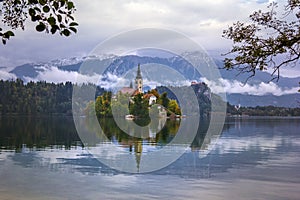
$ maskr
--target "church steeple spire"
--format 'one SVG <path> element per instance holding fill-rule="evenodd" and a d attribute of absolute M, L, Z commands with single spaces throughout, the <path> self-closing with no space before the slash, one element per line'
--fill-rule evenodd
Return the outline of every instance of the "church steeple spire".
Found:
<path fill-rule="evenodd" d="M 142 91 L 143 85 L 143 81 L 141 73 L 140 64 L 138 64 L 137 74 L 136 77 L 135 81 L 136 91 L 137 89 L 139 93 L 140 93 L 144 92 Z"/>
<path fill-rule="evenodd" d="M 138 67 L 136 79 L 142 79 L 140 67 L 140 64 L 138 64 Z"/>

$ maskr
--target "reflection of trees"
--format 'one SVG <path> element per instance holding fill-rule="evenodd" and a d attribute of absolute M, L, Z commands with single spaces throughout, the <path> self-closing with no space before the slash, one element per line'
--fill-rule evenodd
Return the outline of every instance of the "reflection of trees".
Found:
<path fill-rule="evenodd" d="M 61 117 L 55 116 L 51 117 L 47 116 L 30 117 L 28 116 L 15 116 L 13 117 L 2 117 L 0 120 L 0 145 L 2 148 L 15 149 L 18 151 L 25 145 L 29 148 L 44 148 L 50 146 L 56 145 L 69 149 L 72 145 L 76 145 L 80 140 L 75 129 L 73 121 L 71 117 Z"/>
<path fill-rule="evenodd" d="M 203 119 L 199 121 L 199 124 L 197 133 L 191 145 L 191 149 L 194 150 L 200 150 L 201 146 L 202 147 L 205 137 L 206 136 L 209 125 L 209 120 L 207 119 L 205 119 L 201 118 Z"/>
<path fill-rule="evenodd" d="M 118 143 L 125 148 L 129 148 L 129 152 L 131 150 L 135 143 L 139 141 L 143 141 L 147 143 L 162 146 L 167 145 L 176 135 L 179 129 L 180 125 L 180 121 L 174 120 L 167 120 L 163 127 L 161 128 L 161 124 L 157 123 L 152 123 L 147 132 L 138 132 L 139 130 L 133 128 L 129 124 L 127 131 L 125 132 L 118 127 L 116 123 L 113 118 L 102 118 L 98 120 L 104 133 L 109 140 L 114 140 Z M 209 127 L 210 123 L 209 119 L 203 117 L 199 122 L 198 130 L 196 135 L 191 145 L 191 150 L 199 150 L 205 148 L 211 141 L 211 137 L 217 137 L 219 133 L 210 133 L 209 138 L 205 136 L 207 136 L 207 131 Z M 135 123 L 130 121 L 126 123 Z M 126 133 L 126 132 L 130 132 L 130 135 Z M 132 133 L 132 132 L 136 131 L 136 133 Z M 124 124 L 121 126 L 125 127 Z M 131 136 L 134 135 L 135 137 Z M 143 139 L 140 138 L 143 137 Z"/>
<path fill-rule="evenodd" d="M 125 144 L 129 141 L 133 141 L 142 138 L 149 142 L 155 140 L 156 143 L 166 144 L 175 136 L 177 132 L 180 125 L 180 121 L 172 120 L 167 120 L 163 127 L 161 127 L 163 123 L 159 122 L 165 119 L 155 120 L 154 119 L 154 123 L 150 123 L 147 129 L 142 129 L 134 128 L 130 124 L 136 122 L 124 120 L 123 122 L 126 124 L 122 124 L 123 129 L 127 128 L 126 132 L 120 129 L 116 123 L 113 118 L 98 118 L 99 122 L 102 129 L 104 133 L 109 140 L 116 139 L 119 143 Z M 140 119 L 139 123 L 144 123 L 146 124 L 150 122 L 141 122 L 144 119 Z"/>
<path fill-rule="evenodd" d="M 36 147 L 39 148 L 44 148 L 49 146 L 56 145 L 66 148 L 69 148 L 73 145 L 77 145 L 77 142 L 81 140 L 78 136 L 71 117 L 60 117 L 56 116 L 50 117 L 49 116 L 41 117 L 16 116 L 14 117 L 5 117 L 1 118 L 0 129 L 0 146 L 11 149 L 13 148 L 18 149 L 22 148 L 23 144 L 30 148 Z M 133 127 L 129 125 L 126 132 L 119 128 L 113 118 L 99 118 L 99 123 L 104 133 L 108 140 L 118 142 L 120 146 L 127 147 L 132 146 L 137 141 L 143 141 L 152 145 L 158 145 L 163 146 L 168 144 L 176 135 L 180 126 L 180 121 L 176 120 L 167 120 L 165 123 L 158 120 L 150 124 L 147 132 L 139 132 L 139 130 L 131 128 Z M 209 124 L 209 120 L 201 120 L 199 126 L 196 136 L 191 145 L 191 149 L 199 149 L 203 144 Z M 88 141 L 94 141 L 94 144 L 88 144 L 93 146 L 98 142 L 108 141 L 101 137 L 100 137 L 98 128 L 87 118 L 83 118 L 83 124 L 79 126 L 84 126 L 90 128 L 88 132 L 96 134 L 94 136 L 86 134 L 85 137 L 95 138 Z M 230 128 L 231 124 L 229 123 L 225 123 L 224 130 Z M 129 121 L 130 123 L 134 123 L 133 121 Z M 131 135 L 127 134 L 127 130 Z M 132 133 L 132 132 L 136 131 L 136 133 Z"/>

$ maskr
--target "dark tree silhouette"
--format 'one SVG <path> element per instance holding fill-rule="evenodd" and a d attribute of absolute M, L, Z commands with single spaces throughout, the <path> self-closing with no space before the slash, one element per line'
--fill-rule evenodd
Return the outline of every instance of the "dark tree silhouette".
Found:
<path fill-rule="evenodd" d="M 246 72 L 250 73 L 249 78 L 255 75 L 256 71 L 259 70 L 263 71 L 271 68 L 273 69 L 272 80 L 278 80 L 280 76 L 280 68 L 287 66 L 295 66 L 299 64 L 300 52 L 300 0 L 288 0 L 284 8 L 284 13 L 279 15 L 277 12 L 279 8 L 277 3 L 273 2 L 268 7 L 269 11 L 265 12 L 259 10 L 250 15 L 250 23 L 236 22 L 226 30 L 225 29 L 222 36 L 233 41 L 233 48 L 226 54 L 225 63 L 225 69 L 236 69 L 242 73 Z"/>
<path fill-rule="evenodd" d="M 25 23 L 28 19 L 32 22 L 36 24 L 35 27 L 36 31 L 50 33 L 55 34 L 57 33 L 63 36 L 70 36 L 71 32 L 77 33 L 76 25 L 78 26 L 74 19 L 73 15 L 76 9 L 74 3 L 70 0 L 0 0 L 0 17 L 3 24 L 0 25 L 0 38 L 2 39 L 2 43 L 6 44 L 7 40 L 16 35 L 12 32 L 17 29 L 25 30 Z"/>

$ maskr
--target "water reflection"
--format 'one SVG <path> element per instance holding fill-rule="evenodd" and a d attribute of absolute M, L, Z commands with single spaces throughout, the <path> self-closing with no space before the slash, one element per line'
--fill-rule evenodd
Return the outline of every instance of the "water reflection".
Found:
<path fill-rule="evenodd" d="M 201 122 L 196 137 L 185 154 L 175 162 L 165 168 L 152 173 L 162 175 L 174 175 L 189 178 L 209 178 L 221 172 L 226 172 L 231 169 L 236 168 L 241 168 L 249 166 L 263 166 L 271 160 L 286 159 L 286 164 L 288 167 L 291 162 L 289 155 L 298 155 L 300 152 L 299 118 L 260 118 L 238 119 L 233 118 L 226 121 L 221 139 L 216 140 L 216 144 L 212 146 L 214 138 L 210 138 L 209 142 L 205 140 L 205 136 L 208 125 L 208 122 Z M 87 147 L 82 146 L 78 137 L 71 118 L 49 117 L 36 118 L 20 117 L 4 117 L 0 119 L 0 170 L 3 163 L 10 161 L 17 165 L 29 168 L 45 168 L 54 171 L 98 175 L 109 175 L 120 174 L 121 172 L 110 168 L 97 160 L 87 151 Z M 168 121 L 166 125 L 160 132 L 155 135 L 151 135 L 151 129 L 149 132 L 149 137 L 142 139 L 129 136 L 120 130 L 113 126 L 114 121 L 104 118 L 101 122 L 109 143 L 119 146 L 124 153 L 132 155 L 135 166 L 138 168 L 143 155 L 162 147 L 170 142 L 176 135 L 176 131 L 180 125 L 180 121 Z M 210 150 L 207 155 L 200 157 L 203 147 Z M 98 134 L 94 135 L 86 135 L 91 139 L 98 140 Z M 98 147 L 96 143 L 90 146 Z"/>
<path fill-rule="evenodd" d="M 179 158 L 191 144 L 197 131 L 197 126 L 188 126 L 187 120 L 170 120 L 160 119 L 141 128 L 137 126 L 130 126 L 133 121 L 119 120 L 119 124 L 122 123 L 122 130 L 112 118 L 107 118 L 99 119 L 99 124 L 97 119 L 93 120 L 93 118 L 82 118 L 76 120 L 78 124 L 77 128 L 80 134 L 80 136 L 85 145 L 91 153 L 103 163 L 110 166 L 115 169 L 126 172 L 134 173 L 135 172 L 150 172 L 165 167 Z"/>
<path fill-rule="evenodd" d="M 184 155 L 167 167 L 148 174 L 128 174 L 109 168 L 91 155 L 87 150 L 88 146 L 82 146 L 70 120 L 66 118 L 60 118 L 52 119 L 47 117 L 27 119 L 23 117 L 4 118 L 3 116 L 0 120 L 0 185 L 1 199 L 157 199 L 198 199 L 202 197 L 206 199 L 233 199 L 240 195 L 244 199 L 298 199 L 300 182 L 300 139 L 299 130 L 300 118 L 231 118 L 226 121 L 221 138 L 217 139 L 213 137 L 208 140 L 204 137 L 207 124 L 203 122 L 199 129 L 195 139 Z M 107 133 L 108 141 L 120 146 L 124 153 L 135 155 L 135 149 L 142 153 L 142 158 L 146 154 L 144 146 L 146 142 L 132 143 L 132 150 L 130 150 L 129 143 L 135 139 L 128 137 L 119 133 Z M 158 133 L 155 138 L 149 136 L 153 148 L 157 148 L 156 144 L 165 146 L 175 135 Z M 86 136 L 97 140 L 99 135 L 95 134 Z M 212 150 L 203 156 L 202 152 L 208 149 Z M 178 126 L 169 124 L 172 128 Z M 114 122 L 104 121 L 108 124 Z"/>
<path fill-rule="evenodd" d="M 2 116 L 0 119 L 0 145 L 1 149 L 16 150 L 16 152 L 21 152 L 24 147 L 39 149 L 42 149 L 48 147 L 69 149 L 73 146 L 81 145 L 80 140 L 77 134 L 74 126 L 72 117 L 67 117 L 55 116 L 51 117 L 47 116 L 12 116 L 8 117 Z"/>

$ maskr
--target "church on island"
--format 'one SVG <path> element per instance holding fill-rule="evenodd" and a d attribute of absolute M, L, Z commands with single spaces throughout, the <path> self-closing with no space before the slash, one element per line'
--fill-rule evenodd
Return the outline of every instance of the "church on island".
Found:
<path fill-rule="evenodd" d="M 138 64 L 137 74 L 136 75 L 134 83 L 135 83 L 133 88 L 132 81 L 129 87 L 123 87 L 119 92 L 119 93 L 124 94 L 131 95 L 129 96 L 134 96 L 138 94 L 143 94 L 143 80 L 141 72 L 140 64 Z M 157 99 L 157 97 L 155 95 L 151 94 L 147 94 L 143 95 L 144 98 L 149 99 L 149 105 L 155 104 Z"/>

